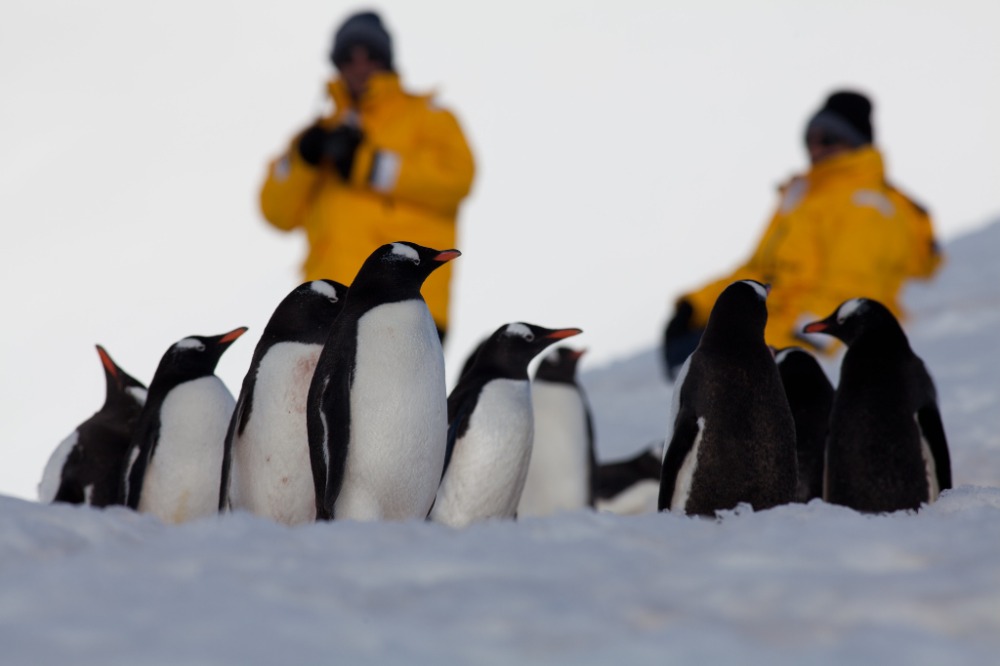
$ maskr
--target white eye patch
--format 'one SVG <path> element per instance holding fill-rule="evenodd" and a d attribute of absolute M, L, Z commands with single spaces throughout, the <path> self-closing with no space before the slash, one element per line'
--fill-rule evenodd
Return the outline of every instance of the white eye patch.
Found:
<path fill-rule="evenodd" d="M 420 258 L 418 252 L 413 248 L 407 245 L 400 243 L 392 243 L 392 251 L 390 256 L 394 258 L 407 259 L 412 261 L 416 264 L 420 264 Z"/>
<path fill-rule="evenodd" d="M 756 291 L 761 300 L 766 300 L 767 294 L 767 290 L 764 286 L 757 282 L 752 280 L 742 280 L 741 282 L 750 286 Z"/>
<path fill-rule="evenodd" d="M 205 345 L 199 340 L 195 338 L 186 338 L 181 340 L 174 345 L 175 349 L 181 350 L 186 349 L 194 349 L 198 351 L 204 351 Z"/>
<path fill-rule="evenodd" d="M 522 323 L 516 322 L 508 325 L 504 332 L 505 335 L 512 336 L 519 336 L 528 341 L 534 340 L 534 335 L 529 327 Z"/>
<path fill-rule="evenodd" d="M 337 302 L 338 300 L 336 289 L 331 285 L 321 280 L 317 280 L 310 283 L 310 288 L 319 294 L 328 298 L 333 302 Z"/>
<path fill-rule="evenodd" d="M 843 323 L 846 319 L 854 314 L 861 306 L 864 302 L 865 299 L 860 298 L 856 298 L 844 302 L 837 311 L 837 319 L 838 323 Z"/>

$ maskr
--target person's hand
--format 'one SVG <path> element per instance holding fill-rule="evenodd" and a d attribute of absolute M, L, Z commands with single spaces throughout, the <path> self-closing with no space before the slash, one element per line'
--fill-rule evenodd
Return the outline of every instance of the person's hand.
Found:
<path fill-rule="evenodd" d="M 672 381 L 676 378 L 677 372 L 699 343 L 703 330 L 692 326 L 691 322 L 694 312 L 690 302 L 682 298 L 676 303 L 674 315 L 668 323 L 665 330 L 663 350 L 664 354 L 664 370 L 668 379 Z"/>
<path fill-rule="evenodd" d="M 331 164 L 345 181 L 349 179 L 357 150 L 363 139 L 363 134 L 360 129 L 347 125 L 342 125 L 329 129 L 323 127 L 317 124 L 310 127 L 299 137 L 298 150 L 303 160 L 314 166 L 319 166 L 324 163 Z"/>

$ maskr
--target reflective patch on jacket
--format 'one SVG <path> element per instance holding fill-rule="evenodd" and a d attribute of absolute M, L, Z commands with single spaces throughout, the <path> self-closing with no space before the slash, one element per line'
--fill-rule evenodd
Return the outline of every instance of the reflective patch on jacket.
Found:
<path fill-rule="evenodd" d="M 779 206 L 780 212 L 787 213 L 791 211 L 798 206 L 805 196 L 808 190 L 808 183 L 806 179 L 800 177 L 796 177 L 791 180 L 788 185 L 784 188 Z"/>
<path fill-rule="evenodd" d="M 856 190 L 852 196 L 852 203 L 860 207 L 871 207 L 876 209 L 886 218 L 892 217 L 895 213 L 895 207 L 885 194 L 872 190 Z"/>

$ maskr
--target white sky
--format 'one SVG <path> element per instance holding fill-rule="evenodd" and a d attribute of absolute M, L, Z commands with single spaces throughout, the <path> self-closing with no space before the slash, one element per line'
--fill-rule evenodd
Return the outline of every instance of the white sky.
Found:
<path fill-rule="evenodd" d="M 806 164 L 801 142 L 803 123 L 833 87 L 848 85 L 870 92 L 876 102 L 875 128 L 892 180 L 930 207 L 942 237 L 951 237 L 1000 215 L 1000 91 L 998 87 L 1000 4 L 991 2 L 562 2 L 465 3 L 440 1 L 376 3 L 395 37 L 398 66 L 411 89 L 436 89 L 462 121 L 478 160 L 478 179 L 463 212 L 448 365 L 456 368 L 479 338 L 508 321 L 523 320 L 553 328 L 582 327 L 586 369 L 657 341 L 673 296 L 734 265 L 749 252 L 775 203 L 774 186 Z M 255 200 L 268 158 L 319 111 L 331 31 L 350 12 L 370 5 L 322 2 L 5 1 L 0 9 L 0 197 L 8 240 L 0 246 L 0 273 L 6 314 L 0 334 L 0 493 L 31 498 L 49 452 L 103 400 L 103 375 L 93 345 L 100 342 L 127 371 L 148 383 L 163 350 L 187 334 L 220 334 L 243 324 L 251 330 L 224 355 L 218 374 L 237 392 L 259 334 L 278 301 L 297 284 L 302 240 L 271 231 L 260 218 Z"/>

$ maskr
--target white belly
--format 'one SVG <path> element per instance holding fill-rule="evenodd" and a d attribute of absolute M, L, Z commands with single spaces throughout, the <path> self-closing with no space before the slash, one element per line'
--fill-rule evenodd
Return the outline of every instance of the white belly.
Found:
<path fill-rule="evenodd" d="M 214 375 L 183 383 L 171 391 L 162 405 L 159 442 L 146 469 L 139 505 L 139 511 L 154 514 L 165 522 L 178 523 L 216 513 L 218 508 L 224 440 L 235 402 L 233 397 L 221 380 Z"/>
<path fill-rule="evenodd" d="M 443 354 L 434 324 L 425 304 L 421 300 L 379 305 L 360 318 L 354 378 L 350 394 L 351 434 L 343 484 L 334 507 L 335 518 L 360 520 L 425 518 L 434 498 L 443 467 L 447 437 L 447 401 Z"/>
<path fill-rule="evenodd" d="M 529 468 L 518 508 L 518 516 L 545 516 L 561 511 L 582 509 L 587 506 L 589 497 L 589 449 L 586 410 L 576 387 L 560 383 L 537 381 L 532 384 L 532 398 L 534 418 L 534 438 Z"/>
<path fill-rule="evenodd" d="M 231 486 L 232 506 L 291 525 L 315 521 L 315 489 L 311 466 L 306 419 L 306 404 L 310 384 L 322 346 L 290 342 L 273 345 L 264 356 L 257 372 L 251 406 L 251 417 L 242 435 L 235 433 L 232 449 Z"/>
<path fill-rule="evenodd" d="M 512 518 L 515 514 L 524 484 L 531 455 L 533 435 L 533 418 L 529 383 L 525 380 L 493 380 L 484 387 L 464 436 L 456 442 L 449 467 L 438 492 L 431 518 L 436 521 L 457 527 L 488 518 Z"/>

